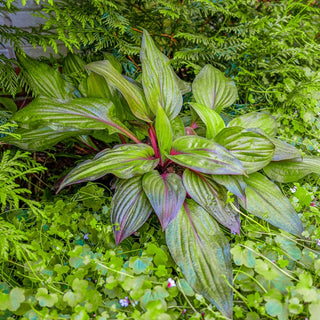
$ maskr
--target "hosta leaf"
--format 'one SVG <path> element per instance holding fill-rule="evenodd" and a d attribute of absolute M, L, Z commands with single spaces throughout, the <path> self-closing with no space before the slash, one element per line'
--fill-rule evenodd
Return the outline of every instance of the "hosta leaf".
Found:
<path fill-rule="evenodd" d="M 129 145 L 120 145 L 116 146 L 112 149 L 106 149 L 97 154 L 92 160 L 86 160 L 70 171 L 62 181 L 59 187 L 59 191 L 63 188 L 69 185 L 86 181 L 93 181 L 109 173 L 111 173 L 122 179 L 128 179 L 136 175 L 141 175 L 154 169 L 157 165 L 159 160 L 154 158 L 154 152 L 152 148 L 145 144 L 132 145 L 128 144 Z"/>
<path fill-rule="evenodd" d="M 236 118 L 232 120 L 228 123 L 228 127 L 235 126 L 239 126 L 245 128 L 257 128 L 261 129 L 271 137 L 275 137 L 277 132 L 277 124 L 276 119 L 269 114 L 268 113 L 256 112 L 250 112 L 252 113 L 245 114 Z"/>
<path fill-rule="evenodd" d="M 219 184 L 224 186 L 225 187 L 232 193 L 243 200 L 245 203 L 246 201 L 246 196 L 245 192 L 246 188 L 246 184 L 244 181 L 243 176 L 239 176 L 219 175 L 212 175 L 212 179 Z"/>
<path fill-rule="evenodd" d="M 192 91 L 195 98 L 196 102 L 206 106 L 219 112 L 222 108 L 227 107 L 234 103 L 238 95 L 237 90 L 235 84 L 224 76 L 222 72 L 210 65 L 206 65 L 199 73 L 195 79 L 192 85 Z"/>
<path fill-rule="evenodd" d="M 66 57 L 64 58 L 63 65 L 63 73 L 66 74 L 79 73 L 83 71 L 86 64 L 84 60 L 83 60 L 76 54 L 74 54 L 70 52 L 68 52 Z"/>
<path fill-rule="evenodd" d="M 286 231 L 295 235 L 300 236 L 303 230 L 302 224 L 295 210 L 292 206 L 288 198 L 285 197 L 277 186 L 263 175 L 259 173 L 254 173 L 249 176 L 249 178 L 243 178 L 247 184 L 246 193 L 247 201 L 245 205 L 240 199 L 240 204 L 249 212 L 254 215 L 267 221 L 271 224 Z"/>
<path fill-rule="evenodd" d="M 177 116 L 177 117 L 170 121 L 171 127 L 173 132 L 173 136 L 174 140 L 180 137 L 185 135 L 185 129 L 184 124 L 180 116 Z"/>
<path fill-rule="evenodd" d="M 157 135 L 158 143 L 162 158 L 164 160 L 166 154 L 170 153 L 173 137 L 173 135 L 171 127 L 170 122 L 163 109 L 162 108 L 158 108 L 156 120 L 155 128 Z"/>
<path fill-rule="evenodd" d="M 172 146 L 171 155 L 166 156 L 174 162 L 185 167 L 204 173 L 213 174 L 232 174 L 241 175 L 246 173 L 240 161 L 219 144 L 198 136 L 183 136 L 174 141 Z"/>
<path fill-rule="evenodd" d="M 227 190 L 223 187 L 216 184 L 211 177 L 202 175 L 194 172 L 190 170 L 186 169 L 183 175 L 183 183 L 185 187 L 187 192 L 193 200 L 194 200 L 213 216 L 217 221 L 223 225 L 228 228 L 233 232 L 240 234 L 240 222 L 239 215 L 234 211 L 230 205 L 226 204 L 227 196 Z"/>
<path fill-rule="evenodd" d="M 117 245 L 123 240 L 140 228 L 146 221 L 152 212 L 152 207 L 142 188 L 142 176 L 138 176 L 127 180 L 120 181 L 117 186 L 116 191 L 111 204 L 112 211 L 111 212 L 111 222 L 114 226 L 113 229 Z"/>
<path fill-rule="evenodd" d="M 88 147 L 98 152 L 99 150 L 97 146 L 95 144 L 90 136 L 86 135 L 82 134 L 84 135 L 81 135 L 77 136 L 77 140 L 78 140 Z"/>
<path fill-rule="evenodd" d="M 286 160 L 284 161 L 272 162 L 264 168 L 264 171 L 270 179 L 280 182 L 286 183 L 289 182 L 293 182 L 298 180 L 309 174 L 314 173 L 320 175 L 320 157 L 312 156 L 305 156 L 301 159 Z"/>
<path fill-rule="evenodd" d="M 68 94 L 66 89 L 67 85 L 66 81 L 62 77 L 59 70 L 55 69 L 44 63 L 38 61 L 27 56 L 23 56 L 16 53 L 23 76 L 34 95 L 36 95 L 63 100 L 67 100 L 71 98 L 70 94 Z"/>
<path fill-rule="evenodd" d="M 177 264 L 181 269 L 184 276 L 193 290 L 202 295 L 212 303 L 228 318 L 232 318 L 232 304 L 233 298 L 231 286 L 232 282 L 232 269 L 230 249 L 228 242 L 220 230 L 218 225 L 210 215 L 200 206 L 190 199 L 187 199 L 185 204 L 172 222 L 166 230 L 166 240 L 170 253 Z"/>
<path fill-rule="evenodd" d="M 286 160 L 290 159 L 301 158 L 301 153 L 297 148 L 276 138 L 268 137 L 269 140 L 274 144 L 275 148 L 275 152 L 273 156 L 272 161 L 279 161 Z"/>
<path fill-rule="evenodd" d="M 160 221 L 163 230 L 165 230 L 167 227 L 176 216 L 181 208 L 186 196 L 186 192 L 182 183 L 181 179 L 178 175 L 173 173 L 165 174 L 160 175 L 158 171 L 152 171 L 145 174 L 142 181 L 143 189 Z"/>
<path fill-rule="evenodd" d="M 238 159 L 239 159 L 248 173 L 252 173 L 257 171 L 261 169 L 267 165 L 272 159 L 274 152 L 275 147 L 271 141 L 263 135 L 256 132 L 238 127 L 229 127 L 224 129 L 215 137 L 215 141 L 223 146 L 232 154 Z"/>
<path fill-rule="evenodd" d="M 104 77 L 94 72 L 91 72 L 89 76 L 87 78 L 87 93 L 88 97 L 101 98 L 105 98 L 109 100 L 112 100 L 112 96 L 111 90 L 109 86 Z"/>
<path fill-rule="evenodd" d="M 206 137 L 207 139 L 211 139 L 215 137 L 224 127 L 225 129 L 225 124 L 223 120 L 220 115 L 216 112 L 214 110 L 210 109 L 204 105 L 197 103 L 189 103 L 191 106 L 195 111 L 206 126 L 207 129 L 206 133 Z"/>
<path fill-rule="evenodd" d="M 169 63 L 169 59 L 156 47 L 152 39 L 148 33 L 144 30 L 140 54 L 140 58 L 142 65 L 142 82 L 147 102 L 155 115 L 159 106 L 163 108 L 166 114 L 170 120 L 174 119 L 180 112 L 183 102 L 182 96 L 179 85 L 173 70 Z"/>
<path fill-rule="evenodd" d="M 121 132 L 136 142 L 140 141 L 116 118 L 116 111 L 112 102 L 108 102 L 104 99 L 92 98 L 82 98 L 80 99 L 75 99 L 67 103 L 62 104 L 50 99 L 44 99 L 33 102 L 26 107 L 17 112 L 12 119 L 24 128 L 28 129 L 32 129 L 46 125 L 57 131 L 92 130 L 102 130 L 107 128 L 112 131 Z"/>
<path fill-rule="evenodd" d="M 6 137 L 0 140 L 8 144 L 13 145 L 25 150 L 39 151 L 47 149 L 53 146 L 59 142 L 67 138 L 85 133 L 85 131 L 74 130 L 72 131 L 64 131 L 54 130 L 49 127 L 42 127 L 35 129 L 19 129 L 15 131 L 15 133 L 21 135 L 21 139 L 17 140 L 12 137 Z"/>
<path fill-rule="evenodd" d="M 108 83 L 118 89 L 126 100 L 130 108 L 132 113 L 138 118 L 147 122 L 151 122 L 153 118 L 152 112 L 147 104 L 143 91 L 143 90 L 136 86 L 125 78 L 107 59 L 102 61 L 92 62 L 86 66 L 86 68 L 104 77 Z"/>

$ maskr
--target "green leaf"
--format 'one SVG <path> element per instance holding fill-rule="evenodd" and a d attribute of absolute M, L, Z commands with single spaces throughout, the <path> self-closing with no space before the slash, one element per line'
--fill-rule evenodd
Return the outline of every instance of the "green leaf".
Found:
<path fill-rule="evenodd" d="M 74 54 L 70 52 L 69 51 L 67 55 L 64 59 L 63 64 L 63 73 L 66 74 L 79 73 L 83 71 L 86 64 L 84 60 L 83 60 L 76 54 Z"/>
<path fill-rule="evenodd" d="M 118 89 L 126 100 L 129 106 L 132 113 L 138 118 L 142 120 L 147 122 L 151 122 L 153 118 L 153 115 L 148 105 L 144 95 L 143 90 L 129 81 L 119 73 L 119 72 L 108 60 L 93 62 L 87 65 L 86 68 L 97 73 L 98 74 L 103 76 L 109 84 Z"/>
<path fill-rule="evenodd" d="M 109 86 L 104 77 L 94 72 L 91 72 L 89 76 L 87 78 L 87 93 L 88 97 L 101 98 L 105 98 L 109 100 L 112 100 L 113 95 Z"/>
<path fill-rule="evenodd" d="M 277 316 L 281 315 L 282 311 L 282 305 L 279 301 L 274 299 L 270 299 L 266 304 L 265 306 L 266 310 L 269 315 L 274 317 Z"/>
<path fill-rule="evenodd" d="M 185 128 L 182 120 L 179 115 L 177 117 L 170 121 L 171 126 L 173 134 L 173 138 L 174 140 L 180 137 L 185 135 Z"/>
<path fill-rule="evenodd" d="M 245 192 L 246 188 L 246 184 L 244 181 L 242 176 L 238 176 L 220 175 L 214 175 L 213 174 L 212 179 L 219 184 L 224 186 L 225 187 L 232 193 L 243 200 L 245 203 L 246 201 L 246 196 Z"/>
<path fill-rule="evenodd" d="M 222 118 L 218 113 L 202 104 L 196 103 L 189 103 L 204 123 L 205 124 L 207 129 L 206 134 L 206 138 L 209 139 L 213 139 L 224 127 L 225 129 L 225 124 Z"/>
<path fill-rule="evenodd" d="M 154 114 L 157 114 L 158 107 L 162 107 L 170 120 L 174 119 L 180 112 L 183 102 L 181 91 L 175 75 L 168 58 L 163 54 L 160 51 L 155 45 L 149 34 L 144 29 L 140 54 L 140 58 L 142 66 L 142 82 L 146 99 Z"/>
<path fill-rule="evenodd" d="M 276 181 L 284 183 L 294 182 L 300 179 L 309 174 L 314 173 L 320 175 L 320 157 L 314 156 L 304 156 L 301 160 L 299 159 L 287 160 L 275 162 L 271 162 L 269 165 L 264 168 L 264 171 L 269 178 Z"/>
<path fill-rule="evenodd" d="M 145 174 L 142 181 L 143 189 L 160 221 L 163 230 L 165 230 L 167 227 L 176 216 L 181 208 L 186 196 L 186 192 L 182 183 L 181 179 L 178 175 L 173 173 L 165 174 L 160 175 L 158 171 L 152 171 Z"/>
<path fill-rule="evenodd" d="M 80 134 L 85 133 L 85 131 L 75 130 L 68 131 L 60 130 L 55 130 L 49 127 L 42 127 L 35 129 L 21 129 L 15 130 L 15 134 L 16 133 L 22 136 L 19 140 L 9 136 L 0 139 L 2 141 L 10 145 L 14 145 L 22 149 L 27 150 L 41 151 L 49 148 L 55 145 L 59 142 L 70 137 L 79 135 Z"/>
<path fill-rule="evenodd" d="M 23 56 L 16 53 L 23 76 L 31 90 L 33 91 L 34 95 L 62 100 L 67 100 L 71 98 L 71 95 L 67 93 L 66 89 L 67 85 L 66 81 L 62 77 L 59 70 L 55 69 L 44 63 L 35 60 L 27 56 Z"/>
<path fill-rule="evenodd" d="M 277 186 L 260 173 L 252 173 L 248 178 L 244 178 L 244 180 L 247 184 L 246 193 L 246 199 L 247 197 L 246 205 L 240 200 L 241 206 L 254 215 L 269 222 L 271 224 L 277 227 L 295 235 L 300 236 L 303 230 L 302 224 L 295 210 L 292 206 L 288 198 L 285 197 Z"/>
<path fill-rule="evenodd" d="M 247 173 L 252 173 L 258 171 L 264 167 L 272 160 L 274 153 L 275 148 L 273 144 L 269 139 L 258 133 L 250 130 L 239 127 L 229 127 L 224 129 L 215 137 L 215 141 L 223 146 L 240 161 L 246 170 Z"/>
<path fill-rule="evenodd" d="M 228 127 L 237 126 L 250 129 L 251 128 L 256 128 L 261 129 L 267 134 L 272 137 L 275 137 L 277 132 L 277 124 L 276 119 L 269 114 L 268 113 L 256 112 L 251 112 L 238 117 L 232 120 L 228 123 Z"/>
<path fill-rule="evenodd" d="M 40 306 L 43 307 L 50 307 L 50 308 L 54 306 L 54 304 L 58 302 L 58 298 L 57 294 L 53 293 L 54 294 L 48 294 L 48 290 L 45 288 L 38 288 L 38 289 L 37 293 L 35 297 L 38 301 Z"/>
<path fill-rule="evenodd" d="M 298 149 L 293 146 L 278 139 L 277 138 L 267 137 L 274 145 L 275 147 L 275 151 L 273 156 L 272 161 L 279 161 L 292 159 L 301 158 L 301 153 Z"/>
<path fill-rule="evenodd" d="M 15 311 L 20 307 L 21 303 L 25 301 L 25 290 L 21 288 L 13 288 L 10 292 L 10 299 L 11 305 L 9 309 L 11 311 Z"/>
<path fill-rule="evenodd" d="M 55 130 L 60 131 L 91 130 L 102 130 L 107 128 L 110 130 L 117 132 L 121 132 L 136 142 L 140 141 L 130 132 L 128 128 L 121 123 L 116 116 L 116 111 L 113 103 L 109 102 L 104 99 L 94 98 L 82 98 L 80 99 L 75 99 L 67 103 L 62 104 L 50 99 L 40 99 L 34 101 L 26 107 L 17 112 L 12 119 L 22 127 L 28 129 L 35 129 L 41 127 L 48 126 Z"/>
<path fill-rule="evenodd" d="M 173 135 L 171 127 L 170 122 L 163 109 L 162 108 L 158 108 L 156 119 L 155 128 L 157 136 L 158 143 L 162 158 L 163 162 L 166 154 L 170 153 L 171 147 L 172 145 Z"/>
<path fill-rule="evenodd" d="M 13 99 L 12 98 L 0 97 L 0 105 L 1 103 L 4 107 L 4 108 L 13 113 L 17 111 L 17 106 Z"/>
<path fill-rule="evenodd" d="M 233 82 L 226 78 L 222 72 L 210 65 L 206 65 L 199 73 L 195 79 L 192 84 L 192 91 L 195 98 L 196 102 L 206 106 L 207 107 L 215 110 L 219 113 L 222 108 L 227 107 L 234 103 L 238 95 L 236 86 Z"/>
<path fill-rule="evenodd" d="M 241 175 L 246 173 L 240 161 L 219 144 L 198 136 L 183 136 L 173 142 L 171 153 L 167 157 L 174 162 L 185 167 L 204 173 L 213 174 L 230 174 Z"/>
<path fill-rule="evenodd" d="M 183 183 L 185 187 L 187 192 L 193 200 L 194 200 L 200 205 L 209 213 L 220 223 L 228 228 L 233 232 L 240 234 L 240 222 L 239 215 L 234 211 L 230 205 L 226 204 L 227 196 L 227 191 L 223 187 L 218 185 L 208 176 L 204 176 L 188 169 L 186 169 L 183 174 Z"/>
<path fill-rule="evenodd" d="M 218 225 L 212 217 L 200 206 L 188 198 L 177 216 L 166 230 L 166 241 L 170 252 L 173 258 L 182 271 L 186 279 L 193 290 L 202 295 L 212 303 L 228 318 L 232 318 L 232 301 L 233 299 L 231 286 L 232 284 L 232 269 L 230 249 L 228 242 L 220 230 Z"/>
<path fill-rule="evenodd" d="M 136 175 L 141 175 L 154 169 L 160 160 L 154 158 L 154 151 L 150 146 L 143 144 L 132 145 L 128 144 L 129 145 L 120 145 L 116 146 L 112 149 L 106 149 L 97 154 L 92 160 L 86 160 L 70 171 L 62 181 L 59 187 L 58 192 L 63 188 L 69 185 L 86 181 L 93 181 L 109 173 L 111 173 L 122 179 L 128 179 Z"/>
<path fill-rule="evenodd" d="M 111 221 L 117 245 L 123 240 L 139 229 L 146 221 L 152 212 L 152 207 L 142 187 L 142 176 L 138 176 L 128 180 L 124 180 L 119 182 L 111 204 L 112 211 L 111 212 Z"/>

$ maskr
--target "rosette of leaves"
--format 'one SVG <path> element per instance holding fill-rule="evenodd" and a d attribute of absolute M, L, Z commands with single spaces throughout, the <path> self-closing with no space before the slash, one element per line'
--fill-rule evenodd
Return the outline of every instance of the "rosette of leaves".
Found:
<path fill-rule="evenodd" d="M 60 184 L 59 190 L 69 185 L 97 179 L 107 174 L 114 174 L 118 179 L 115 193 L 113 197 L 111 218 L 117 245 L 140 228 L 153 212 L 158 216 L 171 254 L 192 288 L 211 302 L 228 318 L 232 318 L 232 269 L 229 243 L 219 224 L 236 233 L 240 233 L 239 205 L 248 212 L 297 236 L 301 235 L 303 228 L 298 216 L 290 202 L 281 192 L 278 186 L 261 173 L 262 169 L 274 180 L 287 181 L 314 172 L 320 174 L 320 158 L 302 157 L 297 149 L 276 138 L 276 121 L 268 114 L 255 112 L 233 119 L 227 126 L 219 114 L 222 109 L 231 105 L 237 97 L 236 85 L 224 77 L 222 73 L 210 65 L 205 65 L 192 84 L 193 100 L 190 104 L 191 112 L 182 117 L 183 95 L 191 89 L 189 85 L 178 78 L 171 67 L 169 59 L 156 48 L 149 34 L 144 32 L 141 50 L 142 84 L 121 75 L 119 66 L 112 60 L 94 62 L 87 65 L 88 75 L 81 87 L 82 99 L 62 94 L 65 84 L 57 74 L 58 87 L 55 82 L 37 81 L 43 87 L 34 102 L 16 113 L 12 119 L 22 127 L 22 138 L 19 142 L 6 141 L 22 147 L 32 149 L 48 147 L 69 136 L 90 135 L 98 131 L 121 134 L 123 144 L 102 150 L 92 159 L 84 161 L 70 171 Z M 30 76 L 40 79 L 46 75 L 42 73 Z M 58 95 L 54 98 L 56 87 Z M 47 91 L 51 97 L 44 96 Z"/>

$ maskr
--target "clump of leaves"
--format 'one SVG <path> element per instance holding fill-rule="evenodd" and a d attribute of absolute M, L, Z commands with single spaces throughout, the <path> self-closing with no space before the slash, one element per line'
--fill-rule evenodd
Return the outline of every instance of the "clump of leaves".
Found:
<path fill-rule="evenodd" d="M 85 66 L 90 72 L 81 88 L 83 98 L 73 99 L 70 89 L 64 91 L 66 84 L 59 74 L 50 74 L 50 80 L 45 75 L 46 70 L 40 66 L 42 73 L 35 73 L 37 63 L 33 62 L 29 77 L 32 82 L 37 84 L 38 97 L 29 105 L 15 114 L 13 120 L 21 126 L 22 140 L 5 139 L 10 143 L 29 149 L 45 148 L 69 136 L 89 135 L 94 131 L 109 129 L 109 134 L 118 133 L 124 143 L 109 149 L 104 149 L 92 159 L 79 164 L 60 183 L 59 190 L 72 184 L 95 180 L 110 173 L 118 178 L 112 202 L 111 220 L 117 245 L 140 228 L 154 210 L 166 235 L 166 242 L 172 257 L 181 269 L 191 287 L 215 305 L 225 317 L 232 318 L 232 271 L 230 246 L 217 221 L 235 233 L 240 233 L 239 204 L 248 212 L 296 236 L 301 236 L 303 226 L 294 208 L 277 186 L 258 170 L 263 170 L 273 180 L 283 182 L 295 181 L 311 173 L 320 174 L 320 159 L 316 157 L 302 157 L 298 150 L 276 138 L 276 121 L 268 114 L 255 112 L 235 118 L 226 126 L 219 113 L 222 109 L 231 105 L 238 98 L 235 84 L 224 77 L 222 73 L 210 65 L 206 65 L 197 76 L 192 84 L 193 102 L 189 103 L 191 111 L 182 118 L 180 113 L 183 103 L 183 95 L 190 90 L 190 86 L 178 78 L 169 64 L 169 59 L 157 49 L 148 33 L 144 32 L 140 56 L 142 65 L 142 84 L 122 76 L 116 63 L 111 60 L 98 61 Z M 25 58 L 23 67 L 27 70 L 30 62 Z M 124 136 L 136 143 L 128 143 Z"/>

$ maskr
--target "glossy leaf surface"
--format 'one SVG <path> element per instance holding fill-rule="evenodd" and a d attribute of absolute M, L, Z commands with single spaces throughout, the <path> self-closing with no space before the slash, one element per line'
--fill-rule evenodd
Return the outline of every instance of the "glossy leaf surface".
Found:
<path fill-rule="evenodd" d="M 163 230 L 165 230 L 167 227 L 176 216 L 181 208 L 186 196 L 186 192 L 181 179 L 178 175 L 173 173 L 165 174 L 160 175 L 159 172 L 155 170 L 145 174 L 142 181 L 143 189 L 160 221 Z"/>
<path fill-rule="evenodd" d="M 111 221 L 117 245 L 123 240 L 139 229 L 146 221 L 152 212 L 152 207 L 142 188 L 142 176 L 138 176 L 127 180 L 123 180 L 118 183 L 116 190 L 111 203 Z"/>
<path fill-rule="evenodd" d="M 17 140 L 12 137 L 5 137 L 0 140 L 4 142 L 18 147 L 25 150 L 36 151 L 41 151 L 49 148 L 53 146 L 59 142 L 67 138 L 85 133 L 85 131 L 74 130 L 72 131 L 64 131 L 54 130 L 49 127 L 42 127 L 35 129 L 21 129 L 15 130 L 15 133 L 21 135 L 21 139 Z"/>
<path fill-rule="evenodd" d="M 162 158 L 162 160 L 164 160 L 166 154 L 170 153 L 171 147 L 172 145 L 173 135 L 171 127 L 170 122 L 163 109 L 162 108 L 158 108 L 156 119 L 155 129 L 156 131 L 158 143 Z"/>
<path fill-rule="evenodd" d="M 277 124 L 276 119 L 269 114 L 268 113 L 256 112 L 252 112 L 240 116 L 235 118 L 228 123 L 228 127 L 235 126 L 239 126 L 245 128 L 256 128 L 261 129 L 271 137 L 275 137 L 277 132 Z"/>
<path fill-rule="evenodd" d="M 240 234 L 240 222 L 239 215 L 234 211 L 230 205 L 226 204 L 227 196 L 227 190 L 223 187 L 216 184 L 210 176 L 205 176 L 194 172 L 190 170 L 186 169 L 183 175 L 183 183 L 185 187 L 187 192 L 193 200 L 194 200 L 200 205 L 208 212 L 220 223 L 229 229 L 233 232 Z"/>
<path fill-rule="evenodd" d="M 174 162 L 185 167 L 204 173 L 213 174 L 233 174 L 240 175 L 245 174 L 245 170 L 240 161 L 219 144 L 198 136 L 183 136 L 174 141 L 172 146 L 171 155 L 166 156 Z"/>
<path fill-rule="evenodd" d="M 154 158 L 154 152 L 152 148 L 145 144 L 132 145 L 128 144 L 126 145 L 122 145 L 116 146 L 112 149 L 106 149 L 97 154 L 92 160 L 86 160 L 70 171 L 62 181 L 59 187 L 59 191 L 63 188 L 69 185 L 86 181 L 93 181 L 109 173 L 111 173 L 122 179 L 128 179 L 136 175 L 141 175 L 154 169 L 160 160 Z"/>
<path fill-rule="evenodd" d="M 92 62 L 86 66 L 86 68 L 97 73 L 98 74 L 103 76 L 109 84 L 113 86 L 119 90 L 126 100 L 129 106 L 132 113 L 138 118 L 147 122 L 151 122 L 153 118 L 152 112 L 148 106 L 142 89 L 135 85 L 129 81 L 107 60 Z"/>
<path fill-rule="evenodd" d="M 71 98 L 71 95 L 66 91 L 67 85 L 66 81 L 62 77 L 59 70 L 55 69 L 44 63 L 40 62 L 36 60 L 16 53 L 23 75 L 26 80 L 28 85 L 31 89 L 34 95 L 38 95 L 43 97 L 47 97 L 62 100 L 67 100 Z"/>
<path fill-rule="evenodd" d="M 228 318 L 232 318 L 232 304 L 233 298 L 231 286 L 232 284 L 232 270 L 231 257 L 229 243 L 220 230 L 219 226 L 211 216 L 200 206 L 190 199 L 187 199 L 184 205 L 176 217 L 166 230 L 166 241 L 170 252 L 173 258 L 182 271 L 189 285 L 198 293 L 202 295 L 212 303 Z"/>
<path fill-rule="evenodd" d="M 264 171 L 270 179 L 280 182 L 284 183 L 297 181 L 307 175 L 312 173 L 320 175 L 320 161 L 319 157 L 313 156 L 305 156 L 301 159 L 296 159 L 284 161 L 272 162 L 264 168 Z"/>
<path fill-rule="evenodd" d="M 196 103 L 189 103 L 191 106 L 195 111 L 206 126 L 207 131 L 206 132 L 206 138 L 209 139 L 213 139 L 224 127 L 225 129 L 225 124 L 222 118 L 218 113 L 202 104 Z"/>
<path fill-rule="evenodd" d="M 295 210 L 288 199 L 282 193 L 280 189 L 276 185 L 263 175 L 259 173 L 254 173 L 249 176 L 249 178 L 243 178 L 247 184 L 246 192 L 247 200 L 245 205 L 240 199 L 240 204 L 250 213 L 264 220 L 277 227 L 300 237 L 303 230 L 302 224 Z"/>
<path fill-rule="evenodd" d="M 158 107 L 162 107 L 170 120 L 174 119 L 180 112 L 183 102 L 182 96 L 178 82 L 169 61 L 168 57 L 161 53 L 161 52 L 155 45 L 152 39 L 148 33 L 144 30 L 140 54 L 140 58 L 142 65 L 142 82 L 146 99 L 154 114 L 157 114 Z"/>
<path fill-rule="evenodd" d="M 252 173 L 257 171 L 261 169 L 265 166 L 271 161 L 274 154 L 274 150 L 275 148 L 273 144 L 269 139 L 262 135 L 256 132 L 238 127 L 229 127 L 224 129 L 215 137 L 215 141 L 225 147 L 232 154 L 238 159 L 239 159 L 248 173 Z"/>
<path fill-rule="evenodd" d="M 117 119 L 115 109 L 112 102 L 108 102 L 104 99 L 92 98 L 73 99 L 71 102 L 62 104 L 50 99 L 44 99 L 33 102 L 26 107 L 17 112 L 12 119 L 24 128 L 30 129 L 44 126 L 46 124 L 55 130 L 60 131 L 87 130 L 100 130 L 108 128 L 114 131 L 123 133 L 135 141 L 139 142 L 135 136 Z"/>
<path fill-rule="evenodd" d="M 225 187 L 232 193 L 241 199 L 245 202 L 246 202 L 246 196 L 245 192 L 246 188 L 246 184 L 244 181 L 243 176 L 238 176 L 232 175 L 234 176 L 224 175 L 212 175 L 212 179 L 219 184 L 224 186 Z"/>
<path fill-rule="evenodd" d="M 185 129 L 184 124 L 180 116 L 175 117 L 170 123 L 172 129 L 173 135 L 173 139 L 175 140 L 180 137 L 185 135 Z"/>
<path fill-rule="evenodd" d="M 286 160 L 290 159 L 301 158 L 301 153 L 297 148 L 276 138 L 268 137 L 269 140 L 273 143 L 275 147 L 275 151 L 273 156 L 272 161 L 279 161 Z"/>
<path fill-rule="evenodd" d="M 234 103 L 238 95 L 236 86 L 233 82 L 226 78 L 222 72 L 210 65 L 206 65 L 199 73 L 192 84 L 192 91 L 195 98 L 196 102 L 206 106 L 207 107 L 215 110 L 219 113 L 222 108 L 227 107 Z"/>

